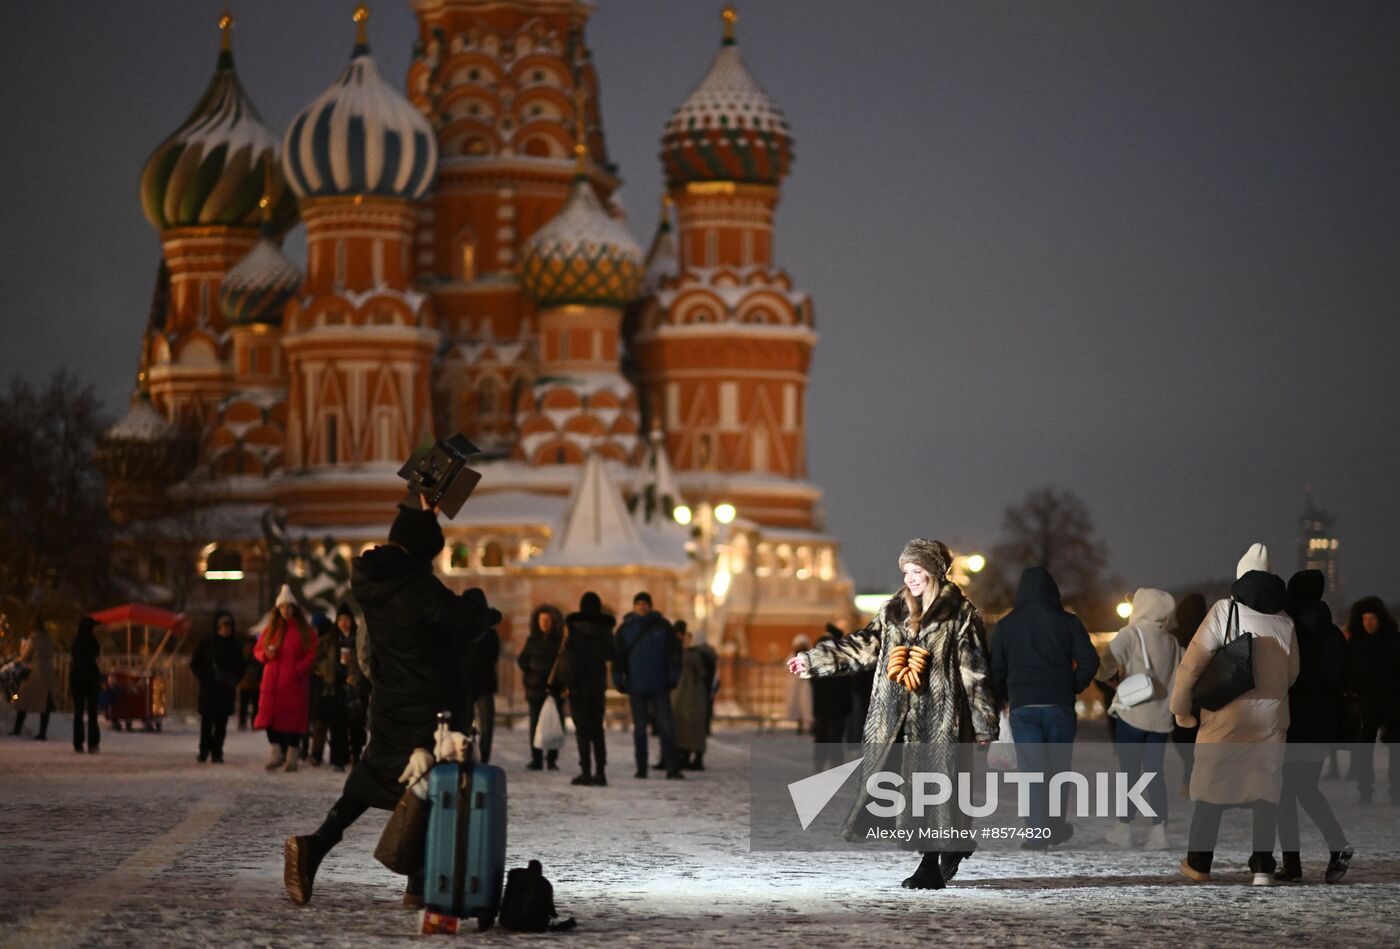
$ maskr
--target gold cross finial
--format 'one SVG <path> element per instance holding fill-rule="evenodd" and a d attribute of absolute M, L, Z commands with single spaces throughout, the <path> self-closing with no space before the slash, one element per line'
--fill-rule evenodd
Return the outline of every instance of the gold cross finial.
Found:
<path fill-rule="evenodd" d="M 235 20 L 226 6 L 218 21 L 218 25 L 221 32 L 221 51 L 227 52 L 231 50 L 231 31 Z"/>
<path fill-rule="evenodd" d="M 353 15 L 353 19 L 357 26 L 356 37 L 356 43 L 359 45 L 366 45 L 368 41 L 367 28 L 367 23 L 370 13 L 367 3 L 360 3 L 357 6 Z"/>
<path fill-rule="evenodd" d="M 724 22 L 724 38 L 725 42 L 731 44 L 735 42 L 735 24 L 738 18 L 738 13 L 732 4 L 727 4 L 724 8 L 721 15 Z"/>
<path fill-rule="evenodd" d="M 574 152 L 576 161 L 575 168 L 575 175 L 585 175 L 588 151 L 586 140 L 585 105 L 584 92 L 581 84 L 575 88 L 575 139 Z"/>
<path fill-rule="evenodd" d="M 261 219 L 264 224 L 270 223 L 273 210 L 273 186 L 275 178 L 274 154 L 270 151 L 265 159 L 263 181 L 263 192 L 258 203 L 261 213 Z"/>

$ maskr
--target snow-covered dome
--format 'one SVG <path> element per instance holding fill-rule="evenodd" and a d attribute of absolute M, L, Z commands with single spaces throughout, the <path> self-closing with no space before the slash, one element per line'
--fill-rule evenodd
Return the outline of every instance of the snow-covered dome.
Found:
<path fill-rule="evenodd" d="M 281 324 L 283 307 L 297 291 L 302 281 L 302 272 L 273 240 L 271 234 L 265 233 L 244 258 L 228 272 L 220 283 L 218 299 L 231 325 L 256 323 Z"/>
<path fill-rule="evenodd" d="M 181 431 L 152 406 L 145 392 L 141 392 L 133 401 L 129 413 L 103 433 L 98 442 L 96 460 L 108 482 L 155 480 L 173 481 L 185 475 L 194 464 L 196 447 L 193 439 Z"/>
<path fill-rule="evenodd" d="M 280 232 L 291 226 L 297 217 L 296 205 L 277 169 L 277 136 L 266 126 L 241 85 L 234 68 L 230 39 L 232 18 L 226 14 L 220 20 L 223 39 L 215 73 L 198 104 L 183 124 L 154 151 L 143 168 L 140 189 L 143 212 L 157 229 L 194 226 L 227 225 L 257 226 L 260 217 L 259 202 L 264 193 L 267 166 L 272 165 L 273 220 Z"/>
<path fill-rule="evenodd" d="M 418 109 L 384 80 L 368 48 L 365 24 L 369 13 L 362 4 L 355 12 L 358 34 L 351 60 L 334 83 L 294 119 L 284 138 L 284 164 L 288 181 L 299 197 L 369 194 L 410 199 L 419 199 L 433 181 L 437 163 L 437 144 L 430 123 Z"/>
<path fill-rule="evenodd" d="M 777 185 L 786 176 L 792 157 L 792 141 L 785 116 L 759 86 L 742 61 L 733 34 L 734 11 L 725 8 L 726 37 L 707 74 L 682 105 L 673 112 L 662 139 L 662 156 L 669 185 L 695 181 L 723 180 Z"/>
<path fill-rule="evenodd" d="M 638 297 L 643 277 L 643 251 L 624 226 L 608 214 L 585 175 L 575 175 L 572 194 L 557 215 L 535 232 L 525 245 L 521 265 L 521 274 L 526 290 L 540 307 L 576 304 L 622 307 Z"/>

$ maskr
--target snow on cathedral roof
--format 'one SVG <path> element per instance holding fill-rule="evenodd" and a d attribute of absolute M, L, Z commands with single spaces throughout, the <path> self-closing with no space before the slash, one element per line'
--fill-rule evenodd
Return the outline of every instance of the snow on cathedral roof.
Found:
<path fill-rule="evenodd" d="M 561 529 L 541 556 L 531 561 L 531 566 L 576 566 L 599 567 L 639 565 L 679 568 L 686 566 L 685 560 L 656 550 L 645 541 L 629 515 L 621 491 L 601 456 L 594 454 L 585 462 L 573 489 Z"/>

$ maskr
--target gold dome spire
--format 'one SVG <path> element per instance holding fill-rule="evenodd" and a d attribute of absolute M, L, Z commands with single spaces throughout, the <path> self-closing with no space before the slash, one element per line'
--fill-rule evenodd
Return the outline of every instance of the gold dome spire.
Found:
<path fill-rule="evenodd" d="M 732 45 L 736 42 L 735 25 L 738 18 L 738 12 L 732 4 L 727 4 L 724 8 L 721 14 L 724 24 L 724 41 L 725 45 Z"/>
<path fill-rule="evenodd" d="M 369 6 L 365 3 L 361 2 L 354 11 L 353 18 L 356 25 L 356 46 L 366 46 L 368 42 L 367 23 L 370 16 Z"/>
<path fill-rule="evenodd" d="M 231 52 L 231 32 L 235 21 L 228 7 L 226 5 L 218 21 L 218 25 L 221 32 L 221 52 Z"/>

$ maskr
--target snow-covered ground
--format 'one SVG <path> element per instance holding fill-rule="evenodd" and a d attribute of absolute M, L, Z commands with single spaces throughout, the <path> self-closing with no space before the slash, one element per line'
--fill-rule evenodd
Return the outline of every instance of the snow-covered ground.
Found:
<path fill-rule="evenodd" d="M 1177 853 L 979 853 L 944 892 L 908 892 L 898 887 L 918 858 L 890 853 L 749 853 L 748 766 L 751 745 L 761 750 L 773 737 L 732 731 L 714 737 L 705 772 L 682 782 L 632 778 L 630 734 L 609 732 L 610 788 L 572 787 L 574 749 L 566 747 L 560 772 L 525 772 L 524 729 L 498 732 L 496 758 L 510 772 L 509 864 L 541 859 L 562 913 L 579 919 L 576 932 L 548 937 L 472 932 L 457 938 L 494 944 L 554 937 L 578 945 L 604 944 L 737 946 L 806 945 L 879 946 L 935 942 L 960 946 L 1207 945 L 1400 946 L 1400 847 L 1379 851 L 1363 842 L 1344 885 L 1249 888 L 1242 849 L 1221 848 L 1213 884 L 1191 884 L 1176 873 Z M 282 889 L 281 843 L 286 834 L 314 829 L 343 781 L 327 768 L 268 774 L 261 768 L 267 745 L 259 734 L 230 734 L 226 766 L 196 764 L 195 737 L 182 728 L 162 734 L 104 734 L 101 754 L 78 756 L 71 750 L 69 718 L 55 715 L 49 743 L 0 736 L 0 946 L 349 946 L 410 944 L 417 917 L 399 908 L 401 882 L 370 856 L 384 815 L 369 813 L 323 865 L 310 907 L 291 906 Z M 1319 854 L 1304 863 L 1313 880 L 1321 875 Z M 1224 839 L 1239 844 L 1243 827 Z"/>

